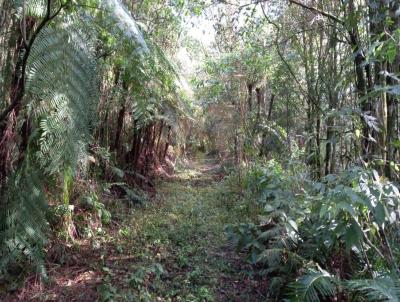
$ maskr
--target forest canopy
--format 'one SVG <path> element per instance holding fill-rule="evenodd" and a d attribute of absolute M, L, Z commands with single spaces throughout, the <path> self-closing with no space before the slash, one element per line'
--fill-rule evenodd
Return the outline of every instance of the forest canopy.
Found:
<path fill-rule="evenodd" d="M 400 86 L 400 4 L 398 0 L 13 0 L 0 0 L 0 299 L 6 301 L 39 301 L 43 292 L 54 298 L 43 301 L 398 301 L 400 297 L 400 222 L 400 133 L 399 110 Z M 64 274 L 68 285 L 76 282 L 76 288 L 57 286 Z M 131 259 L 127 264 L 111 263 L 116 256 Z M 90 281 L 76 281 L 89 273 Z M 88 264 L 76 261 L 87 256 Z"/>

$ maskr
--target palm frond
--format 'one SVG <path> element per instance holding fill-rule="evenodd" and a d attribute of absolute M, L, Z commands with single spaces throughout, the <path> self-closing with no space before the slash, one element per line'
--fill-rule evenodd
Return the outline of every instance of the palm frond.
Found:
<path fill-rule="evenodd" d="M 34 264 L 40 271 L 44 272 L 43 259 L 43 249 L 46 239 L 47 222 L 46 217 L 46 197 L 44 193 L 44 183 L 50 176 L 61 172 L 67 167 L 76 167 L 82 154 L 86 152 L 86 146 L 90 139 L 91 130 L 94 123 L 95 105 L 97 94 L 96 64 L 88 35 L 83 26 L 70 19 L 66 20 L 58 25 L 45 28 L 41 31 L 33 44 L 27 66 L 26 99 L 30 100 L 28 109 L 36 123 L 32 123 L 33 129 L 24 161 L 13 177 L 7 182 L 7 190 L 2 194 L 0 234 L 0 251 L 1 255 L 0 268 L 0 275 L 4 275 L 9 268 L 15 266 L 23 266 L 28 262 Z"/>
<path fill-rule="evenodd" d="M 310 271 L 301 277 L 295 282 L 289 285 L 289 296 L 291 301 L 308 302 L 318 302 L 326 298 L 329 298 L 334 296 L 336 292 L 337 282 L 336 278 L 327 272 L 323 270 L 318 271 L 314 270 L 310 270 Z"/>
<path fill-rule="evenodd" d="M 345 283 L 346 286 L 350 293 L 352 293 L 358 297 L 362 297 L 366 301 L 381 301 L 396 302 L 400 301 L 400 282 L 399 278 L 386 275 L 381 277 L 369 280 L 365 279 L 357 280 L 352 280 Z"/>
<path fill-rule="evenodd" d="M 25 4 L 25 14 L 28 16 L 37 18 L 41 18 L 45 16 L 47 9 L 47 1 L 45 0 L 27 0 Z M 16 8 L 19 15 L 22 16 L 23 6 L 23 0 L 13 0 L 13 4 L 15 8 Z"/>
<path fill-rule="evenodd" d="M 27 81 L 27 89 L 29 97 L 33 100 L 30 105 L 30 109 L 39 120 L 37 158 L 43 168 L 50 174 L 58 172 L 63 165 L 75 165 L 85 149 L 85 145 L 90 141 L 91 130 L 94 125 L 97 94 L 97 79 L 96 64 L 90 44 L 90 39 L 87 34 L 83 32 L 84 26 L 68 20 L 64 25 L 55 27 L 48 27 L 42 31 L 33 46 L 28 64 Z"/>
<path fill-rule="evenodd" d="M 135 42 L 135 47 L 131 49 L 136 53 L 148 53 L 149 49 L 141 31 L 140 30 L 136 22 L 124 5 L 118 0 L 101 0 L 101 6 L 108 14 L 114 26 L 109 27 L 119 31 L 118 33 L 115 32 L 116 35 L 122 33 L 131 43 Z"/>
<path fill-rule="evenodd" d="M 36 171 L 25 166 L 14 174 L 9 181 L 7 190 L 2 195 L 2 199 L 0 214 L 0 276 L 7 276 L 7 271 L 11 268 L 21 270 L 25 270 L 28 262 L 37 268 L 35 269 L 43 274 L 45 272 L 43 260 L 43 248 L 46 241 L 46 234 L 48 226 L 46 219 L 47 202 L 43 193 L 41 179 L 44 179 Z"/>
<path fill-rule="evenodd" d="M 292 271 L 292 270 L 300 267 L 304 260 L 301 256 L 296 253 L 284 248 L 273 247 L 264 250 L 257 258 L 257 262 L 267 265 L 270 271 Z"/>

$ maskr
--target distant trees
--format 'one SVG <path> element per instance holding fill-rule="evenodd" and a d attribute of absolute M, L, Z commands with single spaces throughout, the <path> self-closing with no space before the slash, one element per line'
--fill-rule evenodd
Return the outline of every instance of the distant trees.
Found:
<path fill-rule="evenodd" d="M 241 99 L 246 94 L 247 111 L 252 112 L 255 106 L 254 89 L 258 88 L 258 100 L 263 90 L 263 98 L 270 101 L 266 120 L 275 122 L 286 130 L 289 144 L 295 141 L 295 137 L 302 136 L 305 143 L 304 161 L 308 164 L 310 173 L 317 179 L 345 168 L 351 163 L 362 163 L 376 168 L 390 178 L 397 178 L 399 156 L 398 151 L 399 135 L 398 118 L 399 78 L 399 4 L 395 1 L 368 1 L 364 2 L 346 1 L 290 1 L 272 2 L 267 0 L 252 4 L 232 3 L 227 6 L 236 8 L 230 15 L 231 24 L 219 22 L 217 36 L 229 30 L 234 38 L 216 40 L 225 45 L 220 50 L 234 49 L 238 54 L 238 60 L 230 65 L 225 65 L 226 74 L 235 72 L 244 76 L 231 80 L 242 82 L 242 92 L 236 96 Z M 258 127 L 260 123 L 247 123 L 247 127 Z"/>

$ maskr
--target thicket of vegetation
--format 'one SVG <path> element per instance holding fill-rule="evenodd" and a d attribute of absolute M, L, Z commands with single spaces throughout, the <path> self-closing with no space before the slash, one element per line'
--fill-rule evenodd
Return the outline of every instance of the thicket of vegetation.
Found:
<path fill-rule="evenodd" d="M 89 238 L 95 228 L 112 223 L 112 200 L 132 206 L 152 200 L 159 178 L 171 178 L 175 159 L 187 165 L 187 158 L 203 152 L 220 161 L 225 178 L 215 198 L 229 213 L 245 205 L 253 209 L 239 223 L 226 225 L 226 235 L 250 266 L 255 279 L 267 281 L 261 297 L 270 301 L 398 301 L 400 297 L 399 263 L 400 259 L 400 195 L 398 187 L 400 176 L 400 134 L 399 111 L 400 83 L 400 3 L 396 0 L 288 0 L 174 1 L 150 0 L 131 1 L 107 0 L 0 0 L 0 256 L 0 283 L 9 285 L 32 271 L 47 279 L 46 256 L 60 242 L 73 242 L 78 238 Z M 207 43 L 190 35 L 187 23 L 192 19 L 195 26 L 213 24 L 213 42 Z M 208 292 L 200 296 L 189 301 L 213 301 Z M 162 268 L 156 266 L 150 273 L 160 279 Z M 193 67 L 181 61 L 182 49 Z M 117 299 L 109 289 L 103 300 Z M 164 301 L 182 301 L 175 297 Z"/>

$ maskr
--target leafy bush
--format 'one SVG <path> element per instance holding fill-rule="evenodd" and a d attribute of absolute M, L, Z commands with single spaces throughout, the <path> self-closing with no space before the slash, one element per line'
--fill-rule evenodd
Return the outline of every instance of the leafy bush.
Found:
<path fill-rule="evenodd" d="M 95 192 L 91 192 L 91 193 L 83 197 L 81 201 L 81 206 L 82 206 L 86 209 L 92 211 L 96 213 L 98 218 L 100 219 L 103 224 L 109 224 L 111 220 L 111 212 L 106 209 L 104 203 L 100 202 L 98 197 Z"/>
<path fill-rule="evenodd" d="M 353 295 L 358 302 L 360 292 L 368 291 L 372 295 L 363 295 L 362 299 L 372 301 L 387 301 L 391 295 L 400 297 L 396 289 L 399 281 L 397 264 L 399 259 L 398 242 L 399 225 L 397 221 L 400 205 L 400 194 L 396 185 L 380 177 L 376 171 L 359 168 L 351 168 L 338 175 L 328 175 L 320 183 L 291 175 L 274 162 L 270 162 L 264 167 L 253 167 L 246 177 L 247 189 L 253 192 L 263 209 L 263 213 L 256 222 L 227 227 L 228 236 L 235 244 L 238 250 L 247 252 L 247 262 L 261 268 L 260 273 L 270 280 L 269 297 L 282 298 L 289 287 L 289 299 L 296 301 L 318 301 L 345 295 Z M 379 282 L 385 284 L 385 289 L 395 294 L 387 293 L 373 279 L 379 277 Z"/>

